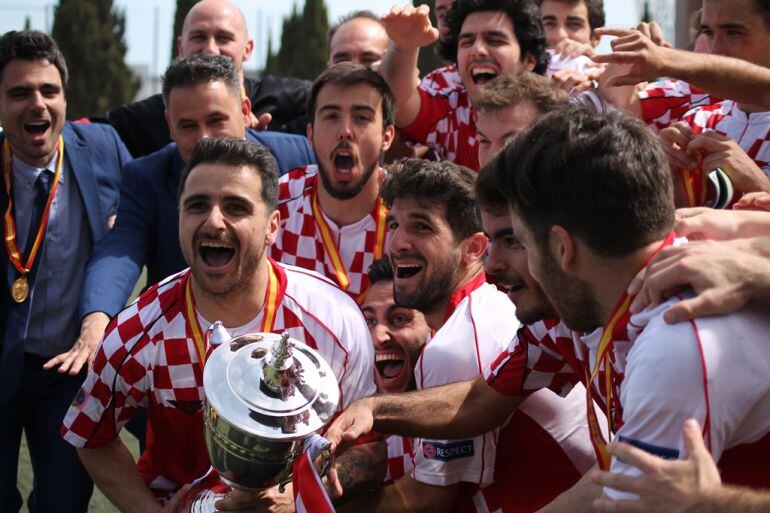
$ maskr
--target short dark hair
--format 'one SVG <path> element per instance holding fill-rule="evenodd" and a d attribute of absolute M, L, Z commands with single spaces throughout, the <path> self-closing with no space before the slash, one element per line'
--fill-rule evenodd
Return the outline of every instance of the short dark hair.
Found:
<path fill-rule="evenodd" d="M 554 81 L 544 76 L 528 72 L 524 72 L 516 76 L 506 75 L 497 76 L 480 90 L 478 99 L 473 104 L 478 110 L 492 112 L 507 108 L 514 107 L 523 101 L 530 101 L 540 112 L 544 114 L 566 105 L 569 97 L 567 93 L 555 86 Z"/>
<path fill-rule="evenodd" d="M 389 86 L 379 73 L 359 63 L 346 61 L 335 64 L 324 70 L 314 81 L 307 98 L 306 108 L 311 124 L 313 124 L 317 99 L 321 89 L 328 84 L 343 86 L 351 86 L 361 84 L 368 84 L 377 90 L 382 98 L 381 104 L 383 123 L 383 128 L 395 124 L 395 99 Z"/>
<path fill-rule="evenodd" d="M 16 59 L 31 61 L 45 59 L 56 67 L 60 75 L 63 87 L 66 88 L 68 83 L 68 69 L 63 55 L 54 39 L 43 32 L 32 30 L 24 31 L 10 31 L 0 36 L 0 80 L 5 67 L 11 60 Z"/>
<path fill-rule="evenodd" d="M 480 210 L 476 202 L 474 190 L 476 174 L 469 169 L 448 161 L 434 162 L 416 158 L 408 158 L 399 161 L 389 167 L 388 176 L 381 189 L 381 195 L 387 205 L 392 206 L 396 199 L 407 198 L 414 198 L 421 207 L 438 205 L 444 207 L 444 215 L 456 240 L 461 241 L 483 230 Z"/>
<path fill-rule="evenodd" d="M 187 179 L 194 168 L 203 164 L 220 164 L 235 167 L 247 167 L 253 169 L 259 174 L 261 181 L 261 198 L 270 211 L 275 210 L 278 204 L 278 165 L 273 155 L 267 147 L 245 140 L 232 137 L 215 137 L 201 140 L 196 146 L 188 164 L 181 173 L 178 198 L 181 199 Z"/>
<path fill-rule="evenodd" d="M 468 15 L 476 12 L 499 11 L 505 13 L 512 21 L 514 32 L 521 50 L 521 57 L 522 61 L 530 54 L 535 60 L 534 73 L 545 74 L 550 58 L 546 50 L 546 39 L 539 8 L 535 0 L 456 0 L 446 15 L 446 22 L 449 32 L 448 38 L 439 41 L 438 52 L 445 60 L 456 63 L 461 28 Z"/>
<path fill-rule="evenodd" d="M 603 0 L 554 0 L 565 3 L 573 6 L 582 1 L 586 6 L 588 14 L 588 21 L 592 36 L 595 29 L 605 26 L 605 13 Z M 539 6 L 541 6 L 544 0 L 537 0 Z"/>
<path fill-rule="evenodd" d="M 488 165 L 499 178 L 501 188 L 508 201 L 532 232 L 538 244 L 546 245 L 552 225 L 560 225 L 581 239 L 596 252 L 606 257 L 624 256 L 665 236 L 672 228 L 674 220 L 673 184 L 666 157 L 656 136 L 641 122 L 617 111 L 604 116 L 578 106 L 571 106 L 546 115 L 505 147 Z"/>
<path fill-rule="evenodd" d="M 762 16 L 766 29 L 770 30 L 770 0 L 754 0 L 754 8 L 757 13 Z"/>
<path fill-rule="evenodd" d="M 488 165 L 481 169 L 477 177 L 476 182 L 475 193 L 477 202 L 481 210 L 496 216 L 507 214 L 508 208 L 508 201 L 501 187 L 500 178 L 498 174 L 501 170 L 501 166 L 495 167 L 491 167 Z"/>
<path fill-rule="evenodd" d="M 240 98 L 242 93 L 240 78 L 235 66 L 231 58 L 223 55 L 196 54 L 189 56 L 176 58 L 167 69 L 162 78 L 162 97 L 165 105 L 167 105 L 170 94 L 173 89 L 181 87 L 191 87 L 215 81 L 222 81 L 233 95 Z"/>
<path fill-rule="evenodd" d="M 340 27 L 346 23 L 355 19 L 363 18 L 364 19 L 368 19 L 376 22 L 381 25 L 380 17 L 369 10 L 358 10 L 341 17 L 336 23 L 330 26 L 328 33 L 328 42 L 330 44 L 333 37 Z"/>
<path fill-rule="evenodd" d="M 368 274 L 370 285 L 372 285 L 380 281 L 394 281 L 394 275 L 391 263 L 388 258 L 382 258 L 374 261 L 370 266 L 367 274 Z"/>

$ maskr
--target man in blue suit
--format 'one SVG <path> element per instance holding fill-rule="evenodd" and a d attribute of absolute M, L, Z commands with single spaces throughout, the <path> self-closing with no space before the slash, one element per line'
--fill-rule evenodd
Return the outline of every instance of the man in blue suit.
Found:
<path fill-rule="evenodd" d="M 80 328 L 78 304 L 86 266 L 94 245 L 106 234 L 116 214 L 123 165 L 132 158 L 111 126 L 65 123 L 67 70 L 65 61 L 54 40 L 36 31 L 13 32 L 0 36 L 0 110 L 3 182 L 0 191 L 0 210 L 4 215 L 4 246 L 0 253 L 0 424 L 0 511 L 17 513 L 24 502 L 16 486 L 21 433 L 25 431 L 34 470 L 33 490 L 28 499 L 29 512 L 86 512 L 93 485 L 71 446 L 59 438 L 59 425 L 85 375 L 59 373 L 49 361 L 53 356 L 68 351 Z"/>
<path fill-rule="evenodd" d="M 215 136 L 230 136 L 248 139 L 268 146 L 277 159 L 281 173 L 316 160 L 305 137 L 281 133 L 247 130 L 250 114 L 250 100 L 242 94 L 238 72 L 231 59 L 225 56 L 201 54 L 183 58 L 172 63 L 163 78 L 163 95 L 166 108 L 166 117 L 173 142 L 161 150 L 132 162 L 126 170 L 115 229 L 97 245 L 87 270 L 80 308 L 82 323 L 80 334 L 71 351 L 61 356 L 62 367 L 76 373 L 93 353 L 110 319 L 126 305 L 144 265 L 148 268 L 148 285 L 153 284 L 187 267 L 179 247 L 177 193 L 180 174 L 197 143 L 202 139 Z"/>

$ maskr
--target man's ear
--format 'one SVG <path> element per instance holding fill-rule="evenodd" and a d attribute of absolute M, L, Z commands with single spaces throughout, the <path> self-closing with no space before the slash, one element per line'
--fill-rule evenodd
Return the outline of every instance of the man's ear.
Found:
<path fill-rule="evenodd" d="M 245 95 L 241 99 L 241 110 L 244 117 L 245 125 L 247 127 L 249 127 L 251 123 L 251 102 L 249 97 Z"/>
<path fill-rule="evenodd" d="M 249 60 L 253 51 L 254 47 L 254 41 L 251 39 L 249 39 L 246 44 L 244 50 L 244 52 L 242 56 L 242 65 Z"/>
<path fill-rule="evenodd" d="M 314 132 L 313 125 L 310 121 L 307 125 L 306 130 L 306 136 L 311 147 L 315 150 L 313 142 L 314 142 L 313 137 Z"/>
<path fill-rule="evenodd" d="M 395 127 L 392 125 L 388 125 L 385 129 L 383 133 L 383 137 L 382 150 L 383 153 L 387 151 L 391 146 L 394 140 L 395 136 Z"/>
<path fill-rule="evenodd" d="M 489 241 L 486 235 L 482 232 L 478 232 L 465 239 L 461 245 L 462 258 L 466 264 L 469 264 L 482 261 L 486 253 Z"/>
<path fill-rule="evenodd" d="M 534 70 L 537 63 L 536 58 L 530 53 L 526 53 L 522 61 L 523 67 L 524 65 L 524 70 L 532 72 Z"/>
<path fill-rule="evenodd" d="M 550 235 L 548 243 L 548 248 L 554 260 L 563 272 L 569 272 L 574 268 L 576 256 L 576 248 L 575 241 L 571 233 L 559 225 L 553 225 L 550 231 Z"/>
<path fill-rule="evenodd" d="M 280 214 L 278 210 L 275 210 L 270 214 L 267 226 L 267 230 L 265 236 L 265 247 L 267 248 L 271 246 L 276 242 L 277 236 L 278 231 L 280 226 Z"/>

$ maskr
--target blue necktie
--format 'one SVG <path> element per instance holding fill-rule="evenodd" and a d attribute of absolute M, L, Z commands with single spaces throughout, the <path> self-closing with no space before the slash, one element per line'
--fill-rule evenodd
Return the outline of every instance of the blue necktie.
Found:
<path fill-rule="evenodd" d="M 31 293 L 29 298 L 21 304 L 11 303 L 0 360 L 0 405 L 15 396 L 20 381 L 24 363 L 24 341 L 26 337 L 30 313 L 31 304 L 34 298 L 34 279 L 42 252 L 42 247 L 38 254 L 38 262 L 29 273 Z M 50 191 L 52 176 L 49 170 L 43 169 L 35 183 L 35 196 L 33 200 L 32 213 L 23 255 L 24 263 L 32 247 L 40 225 Z"/>

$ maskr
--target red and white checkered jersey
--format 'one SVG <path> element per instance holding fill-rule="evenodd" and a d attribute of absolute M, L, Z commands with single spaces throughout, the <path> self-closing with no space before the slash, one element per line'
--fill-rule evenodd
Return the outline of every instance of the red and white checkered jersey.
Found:
<path fill-rule="evenodd" d="M 706 427 L 707 441 L 722 470 L 723 481 L 735 484 L 766 487 L 770 485 L 770 469 L 766 464 L 770 448 L 770 383 L 766 378 L 770 369 L 770 347 L 766 344 L 770 318 L 757 307 L 749 306 L 734 314 L 700 318 L 690 323 L 668 324 L 663 320 L 663 312 L 680 298 L 675 297 L 660 305 L 635 314 L 629 319 L 627 340 L 617 340 L 610 355 L 614 371 L 612 412 L 615 420 L 616 436 L 660 456 L 674 458 L 685 457 L 682 436 L 682 425 L 687 418 L 696 418 Z M 520 394 L 545 386 L 557 390 L 571 381 L 585 378 L 586 352 L 591 368 L 594 364 L 602 328 L 583 336 L 553 322 L 547 324 L 540 323 L 517 341 L 485 372 L 488 383 L 501 393 Z M 594 385 L 595 398 L 603 409 L 603 396 L 597 385 L 605 379 L 603 365 Z M 613 459 L 612 470 L 631 474 L 637 471 Z"/>
<path fill-rule="evenodd" d="M 441 160 L 448 160 L 478 171 L 478 140 L 472 105 L 466 89 L 455 67 L 447 67 L 436 70 L 424 78 L 418 89 L 420 97 L 420 110 L 414 121 L 407 127 L 401 129 L 401 134 L 408 141 L 425 145 L 431 148 Z"/>
<path fill-rule="evenodd" d="M 652 130 L 656 132 L 674 124 L 678 121 L 691 109 L 696 107 L 712 105 L 722 101 L 722 99 L 714 97 L 696 87 L 677 79 L 669 79 L 649 84 L 638 93 L 642 112 L 642 118 Z"/>
<path fill-rule="evenodd" d="M 388 466 L 385 478 L 382 485 L 390 484 L 399 479 L 411 471 L 413 467 L 413 455 L 414 453 L 411 438 L 397 435 L 390 435 L 387 439 Z"/>
<path fill-rule="evenodd" d="M 688 112 L 682 119 L 698 134 L 709 131 L 713 131 L 729 137 L 737 142 L 738 144 L 766 175 L 770 178 L 770 111 L 747 113 L 741 110 L 736 102 L 728 99 L 716 104 L 698 107 Z"/>
<path fill-rule="evenodd" d="M 138 408 L 147 408 L 149 420 L 146 450 L 139 459 L 138 468 L 146 483 L 159 494 L 172 491 L 202 475 L 210 466 L 203 435 L 202 403 L 204 399 L 202 367 L 185 311 L 185 286 L 190 275 L 188 269 L 150 288 L 112 320 L 97 351 L 93 367 L 65 417 L 61 436 L 77 447 L 99 448 L 112 441 Z M 272 263 L 278 277 L 279 301 L 273 331 L 277 333 L 286 331 L 294 338 L 318 350 L 335 372 L 340 388 L 340 410 L 357 398 L 372 395 L 376 391 L 373 376 L 373 350 L 367 326 L 356 303 L 321 275 L 299 268 Z M 255 319 L 259 326 L 263 312 L 259 312 Z M 238 335 L 238 328 L 229 331 Z"/>
<path fill-rule="evenodd" d="M 313 165 L 294 169 L 279 179 L 279 207 L 281 222 L 277 240 L 270 250 L 271 257 L 278 261 L 318 272 L 333 281 L 339 286 L 331 259 L 325 248 L 320 229 L 313 215 L 312 201 L 317 188 L 319 179 L 317 166 Z M 350 282 L 347 291 L 353 298 L 358 298 L 369 289 L 368 269 L 375 259 L 375 249 L 377 237 L 378 210 L 376 205 L 372 212 L 354 224 L 338 227 L 332 220 L 322 213 L 338 249 Z M 387 247 L 387 231 L 385 228 L 385 241 L 383 247 Z"/>
<path fill-rule="evenodd" d="M 459 91 L 464 89 L 464 85 L 457 69 L 456 65 L 452 64 L 434 70 L 423 77 L 419 87 L 431 94 L 446 94 L 453 91 Z"/>
<path fill-rule="evenodd" d="M 577 482 L 595 463 L 594 451 L 590 442 L 585 412 L 585 388 L 578 383 L 566 397 L 561 397 L 546 388 L 534 393 L 522 403 L 499 433 L 498 441 L 494 483 L 471 494 L 462 491 L 457 503 L 459 513 L 527 513 L 539 510 Z"/>
<path fill-rule="evenodd" d="M 453 294 L 445 323 L 425 345 L 415 367 L 415 376 L 418 389 L 430 388 L 477 377 L 506 346 L 508 341 L 514 336 L 519 325 L 512 302 L 493 285 L 484 282 L 486 276 L 482 273 Z M 415 439 L 415 453 L 413 477 L 418 481 L 436 485 L 447 485 L 464 482 L 486 485 L 493 481 L 496 444 L 496 433 L 490 432 L 476 438 L 459 440 Z"/>

